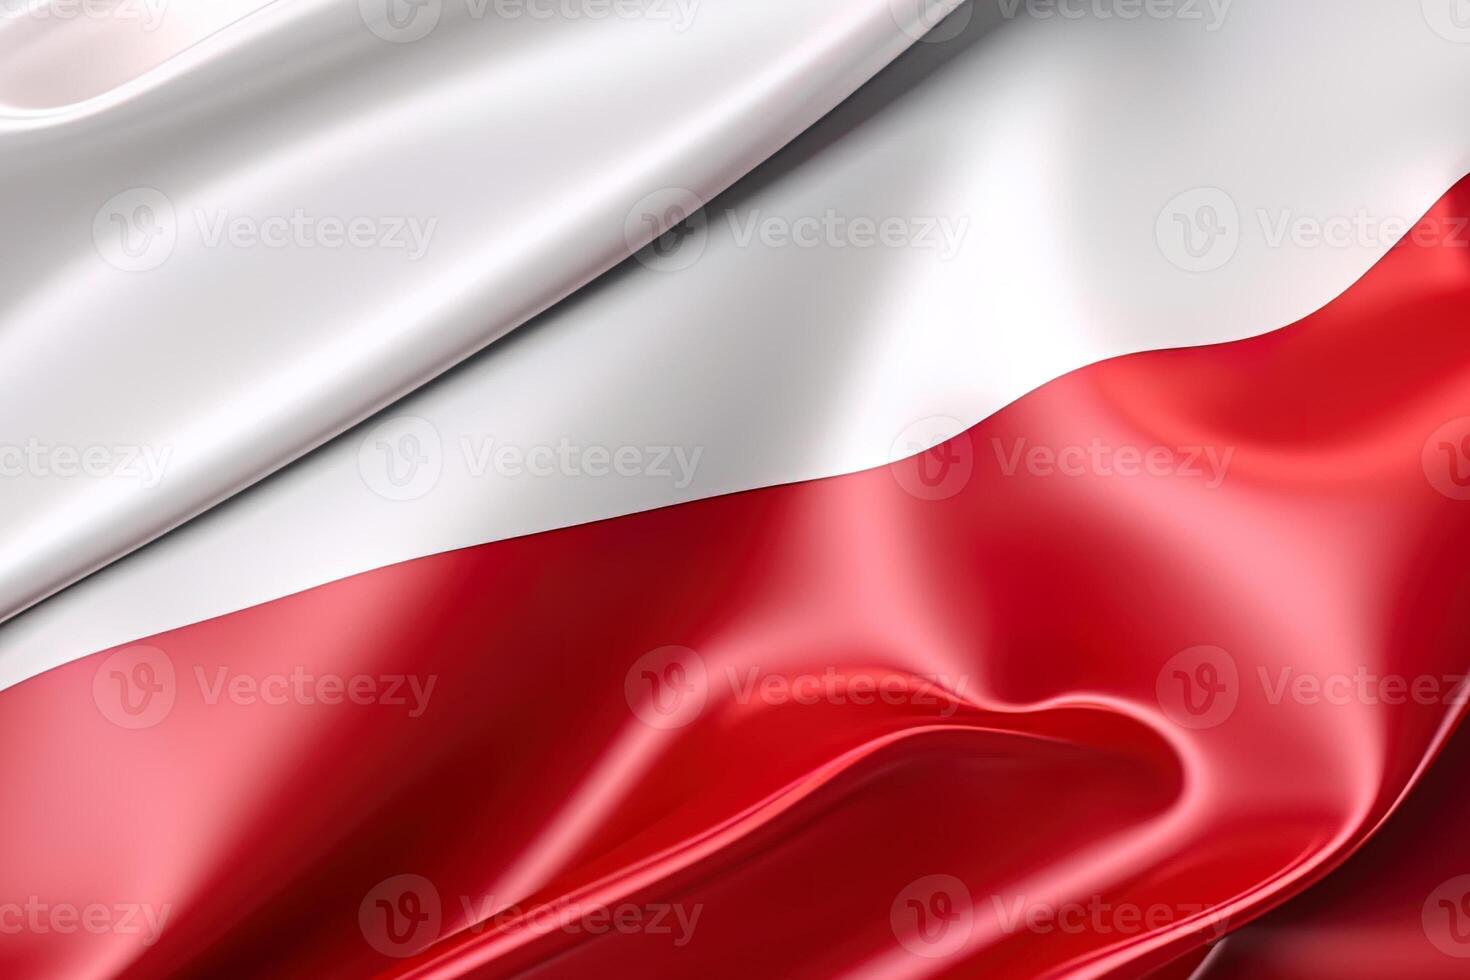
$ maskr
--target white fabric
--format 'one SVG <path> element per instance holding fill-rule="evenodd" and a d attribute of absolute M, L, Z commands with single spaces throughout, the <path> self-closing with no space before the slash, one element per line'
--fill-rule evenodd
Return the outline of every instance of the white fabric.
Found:
<path fill-rule="evenodd" d="M 0 213 L 8 230 L 0 255 L 10 288 L 0 298 L 0 446 L 36 447 L 0 488 L 0 618 L 24 607 L 235 492 L 436 375 L 627 256 L 629 210 L 652 189 L 680 185 L 705 198 L 726 186 L 814 121 L 911 43 L 920 13 L 901 23 L 887 0 L 652 0 L 646 17 L 495 17 L 496 6 L 437 0 L 427 8 L 378 0 L 379 9 L 430 10 L 432 33 L 402 35 L 365 0 L 299 0 L 264 7 L 155 68 L 78 104 L 0 113 Z M 135 446 L 159 461 L 152 479 L 67 478 L 73 453 L 122 463 Z"/>

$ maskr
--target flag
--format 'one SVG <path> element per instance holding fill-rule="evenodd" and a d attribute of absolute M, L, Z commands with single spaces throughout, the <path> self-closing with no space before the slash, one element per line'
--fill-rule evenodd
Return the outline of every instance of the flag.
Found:
<path fill-rule="evenodd" d="M 1470 951 L 1470 854 L 1460 854 L 1470 525 L 1470 138 L 1456 94 L 1470 81 L 1470 27 L 1450 1 L 1386 12 L 1374 3 L 719 0 L 239 3 L 202 12 L 145 2 L 75 7 L 58 1 L 4 12 L 0 106 L 8 290 L 0 311 L 0 741 L 10 748 L 0 820 L 0 964 L 13 976 L 1383 976 L 1458 976 Z"/>

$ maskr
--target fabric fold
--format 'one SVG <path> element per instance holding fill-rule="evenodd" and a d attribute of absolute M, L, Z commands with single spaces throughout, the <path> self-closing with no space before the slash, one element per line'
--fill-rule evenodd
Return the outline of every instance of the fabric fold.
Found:
<path fill-rule="evenodd" d="M 0 741 L 21 746 L 6 775 L 17 805 L 0 813 L 0 893 L 34 896 L 3 915 L 129 917 L 133 931 L 23 930 L 0 950 L 8 969 L 88 975 L 212 975 L 227 967 L 283 975 L 574 975 L 622 970 L 686 976 L 1137 975 L 1218 940 L 1314 884 L 1360 849 L 1422 777 L 1463 712 L 1469 419 L 1460 416 L 1470 343 L 1463 329 L 1470 251 L 1437 233 L 1470 213 L 1460 184 L 1360 283 L 1308 320 L 1249 341 L 1116 358 L 1064 376 L 940 445 L 873 471 L 731 495 L 461 550 L 392 566 L 74 661 L 0 693 Z"/>

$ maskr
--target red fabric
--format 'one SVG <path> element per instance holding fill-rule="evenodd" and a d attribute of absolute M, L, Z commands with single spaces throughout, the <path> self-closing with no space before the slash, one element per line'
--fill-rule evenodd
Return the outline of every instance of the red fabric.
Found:
<path fill-rule="evenodd" d="M 1463 830 L 1470 817 L 1470 731 L 1462 726 L 1403 806 L 1368 843 L 1339 870 L 1280 909 L 1229 938 L 1198 980 L 1317 980 L 1322 977 L 1370 980 L 1396 976 L 1428 980 L 1459 980 L 1470 974 L 1470 922 L 1465 915 L 1470 887 L 1470 844 Z"/>
<path fill-rule="evenodd" d="M 1323 877 L 1362 845 L 1436 757 L 1462 706 L 1351 678 L 1395 676 L 1451 687 L 1470 661 L 1470 451 L 1470 255 L 1439 235 L 1412 235 L 1360 283 L 1305 322 L 1243 343 L 1136 355 L 1088 367 L 1049 384 L 936 450 L 874 472 L 729 496 L 391 566 L 78 661 L 0 693 L 0 744 L 7 748 L 0 825 L 0 967 L 5 976 L 502 976 L 1016 976 L 1181 973 L 1216 939 L 1306 888 L 1334 916 L 1334 881 L 1402 880 L 1410 898 L 1470 867 L 1440 863 L 1437 817 L 1395 839 L 1424 866 L 1383 862 L 1366 878 Z M 1037 446 L 1075 462 L 1096 446 L 1153 453 L 1155 473 L 1123 474 L 1088 460 L 1077 475 L 1051 471 Z M 1274 955 L 1314 959 L 1337 941 L 1285 948 L 1250 926 L 1205 967 L 1241 945 L 1264 971 Z M 1398 922 L 1393 934 L 1444 975 L 1465 964 Z M 1359 949 L 1390 912 L 1367 898 L 1348 906 Z M 160 930 L 127 932 L 120 921 L 126 908 L 169 910 Z M 1470 214 L 1470 184 L 1438 204 L 1434 219 Z M 261 679 L 278 705 L 217 683 Z M 1199 448 L 1229 466 L 1180 473 Z M 1328 686 L 1331 704 L 1294 685 L 1304 675 Z M 1336 956 L 1324 972 L 1350 975 L 1358 956 Z M 65 931 L 69 906 L 99 928 Z M 328 684 L 291 691 L 296 671 Z M 1280 975 L 1314 973 L 1294 959 Z"/>

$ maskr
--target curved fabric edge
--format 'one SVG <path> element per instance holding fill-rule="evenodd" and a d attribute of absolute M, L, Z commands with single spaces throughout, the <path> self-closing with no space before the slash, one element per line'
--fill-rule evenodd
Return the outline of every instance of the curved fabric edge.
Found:
<path fill-rule="evenodd" d="M 5 259 L 21 285 L 1 308 L 0 363 L 18 365 L 0 380 L 14 398 L 5 423 L 18 445 L 167 453 L 156 479 L 50 480 L 28 468 L 1 486 L 7 546 L 0 558 L 0 616 L 10 616 L 219 503 L 453 366 L 610 268 L 664 229 L 629 226 L 641 200 L 660 188 L 683 187 L 699 202 L 726 187 L 833 107 L 923 34 L 919 10 L 906 19 L 884 0 L 836 4 L 718 6 L 670 43 L 666 26 L 645 18 L 539 23 L 457 13 L 417 44 L 393 44 L 375 36 L 357 1 L 266 7 L 232 30 L 66 118 L 4 120 L 6 184 L 26 189 L 5 202 L 8 220 L 34 234 L 9 243 Z M 610 130 L 565 88 L 572 64 L 586 70 L 599 59 L 616 85 L 619 124 Z M 374 247 L 317 248 L 316 222 L 375 220 Z M 562 120 L 553 134 L 508 157 L 495 133 L 537 116 Z M 588 156 L 600 159 L 602 171 L 568 196 L 563 171 Z M 669 88 L 660 72 L 697 66 L 699 83 Z M 470 188 L 434 176 L 479 170 Z M 381 172 L 422 173 L 420 180 L 383 181 Z M 58 336 L 76 338 L 85 357 L 57 343 Z M 460 121 L 472 110 L 481 126 L 467 131 Z M 78 396 L 106 411 L 79 412 Z"/>
<path fill-rule="evenodd" d="M 1362 282 L 1302 324 L 1244 342 L 1127 356 L 1066 375 L 938 447 L 879 470 L 706 500 L 395 565 L 65 665 L 0 694 L 0 741 L 31 747 L 10 761 L 8 786 L 27 806 L 0 813 L 0 886 L 33 896 L 48 927 L 60 907 L 137 908 L 154 932 L 23 930 L 0 949 L 10 969 L 142 977 L 255 969 L 285 976 L 387 969 L 448 975 L 870 975 L 1085 975 L 1158 966 L 1285 898 L 1342 858 L 1395 807 L 1460 713 L 1445 679 L 1463 675 L 1469 584 L 1461 557 L 1470 533 L 1470 418 L 1460 416 L 1470 364 L 1470 254 L 1441 231 L 1470 212 L 1462 183 Z"/>
<path fill-rule="evenodd" d="M 396 561 L 729 492 L 862 470 L 981 420 L 1030 389 L 1086 363 L 1138 350 L 1218 342 L 1262 333 L 1312 311 L 1356 279 L 1387 246 L 1271 246 L 1252 213 L 1279 220 L 1356 214 L 1417 217 L 1467 166 L 1455 92 L 1469 64 L 1410 11 L 1386 14 L 1374 4 L 1239 4 L 1226 28 L 1205 38 L 1188 23 L 999 22 L 977 11 L 960 35 L 915 46 L 856 96 L 711 206 L 708 246 L 696 265 L 673 273 L 630 262 L 441 380 L 221 507 L 0 628 L 0 684 L 9 684 L 100 647 L 208 618 Z M 741 248 L 732 229 L 820 217 L 826 208 L 842 215 L 973 218 L 959 255 L 943 262 L 934 249 Z M 1176 188 L 1206 183 L 1230 190 L 1245 225 L 1235 261 L 1209 273 L 1171 266 L 1155 240 L 1154 219 Z M 629 448 L 656 474 L 588 480 L 583 473 L 507 476 L 494 468 L 493 450 L 554 451 L 562 442 L 611 454 Z M 426 424 L 444 454 L 438 485 L 412 500 L 387 483 L 392 450 Z M 1152 94 L 1163 79 L 1182 105 L 1226 97 L 1232 108 L 1191 129 L 1154 111 Z M 1212 79 L 1245 73 L 1271 91 L 1292 93 L 1288 106 L 1265 120 L 1249 111 L 1261 94 L 1249 85 L 1218 94 Z M 1321 47 L 1264 63 L 1259 52 L 1309 31 Z M 71 441 L 81 446 L 102 438 L 87 422 Z M 1118 79 L 1104 99 L 1086 79 Z M 1156 145 L 1159 152 L 1141 161 L 1135 145 Z M 113 403 L 87 419 L 118 415 Z M 1183 50 L 1194 70 L 1177 74 Z M 946 161 L 944 174 L 917 161 Z M 1037 168 L 1038 159 L 1078 163 Z"/>

